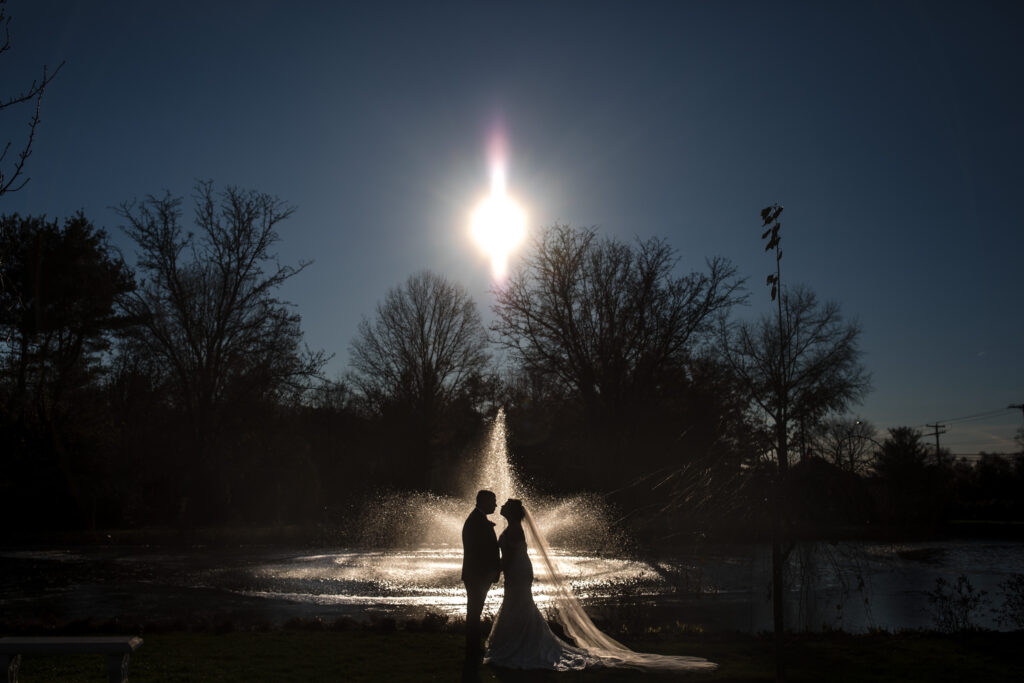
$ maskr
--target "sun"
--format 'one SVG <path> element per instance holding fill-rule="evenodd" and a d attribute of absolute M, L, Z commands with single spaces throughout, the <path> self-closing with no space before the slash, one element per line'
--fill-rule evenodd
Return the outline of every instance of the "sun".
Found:
<path fill-rule="evenodd" d="M 525 216 L 521 208 L 506 194 L 504 168 L 499 164 L 495 164 L 492 169 L 491 178 L 491 193 L 474 210 L 471 222 L 471 234 L 482 250 L 491 258 L 493 276 L 497 279 L 503 277 L 506 273 L 509 254 L 522 242 L 525 236 Z"/>

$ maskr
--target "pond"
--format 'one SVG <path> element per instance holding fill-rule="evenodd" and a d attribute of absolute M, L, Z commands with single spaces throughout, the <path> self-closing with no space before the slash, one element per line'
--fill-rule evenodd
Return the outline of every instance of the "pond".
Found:
<path fill-rule="evenodd" d="M 318 551 L 256 548 L 224 549 L 195 548 L 81 547 L 66 549 L 0 550 L 0 605 L 7 623 L 27 624 L 116 619 L 174 626 L 193 624 L 281 624 L 295 618 L 418 618 L 429 612 L 460 616 L 464 608 L 464 592 L 460 581 L 461 549 L 444 546 L 411 550 L 372 551 L 338 548 Z M 932 627 L 927 598 L 938 577 L 952 583 L 963 573 L 975 589 L 986 591 L 991 604 L 975 613 L 975 621 L 985 628 L 998 628 L 991 610 L 1003 602 L 999 584 L 1024 567 L 1024 543 L 1007 541 L 949 540 L 940 542 L 815 544 L 798 546 L 791 557 L 787 623 L 797 629 L 841 628 L 854 633 L 878 627 L 890 630 Z M 710 545 L 653 561 L 556 550 L 560 567 L 584 605 L 596 617 L 623 618 L 660 623 L 675 621 L 717 631 L 759 632 L 771 629 L 770 552 L 766 545 Z M 539 570 L 534 594 L 542 608 L 549 600 L 549 588 Z M 493 613 L 502 600 L 500 583 L 490 593 L 485 611 Z"/>

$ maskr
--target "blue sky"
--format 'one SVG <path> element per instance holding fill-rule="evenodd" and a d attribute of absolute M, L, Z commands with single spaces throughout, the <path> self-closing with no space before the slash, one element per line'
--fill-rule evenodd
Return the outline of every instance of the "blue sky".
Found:
<path fill-rule="evenodd" d="M 0 211 L 64 217 L 81 208 L 132 258 L 112 205 L 168 189 L 187 198 L 197 177 L 273 193 L 299 207 L 281 229 L 280 259 L 316 263 L 288 284 L 283 296 L 297 304 L 309 344 L 337 354 L 329 373 L 341 373 L 357 324 L 391 288 L 425 267 L 465 284 L 486 315 L 491 303 L 488 261 L 467 239 L 470 208 L 488 191 L 487 138 L 497 124 L 507 132 L 509 190 L 525 205 L 531 229 L 560 220 L 624 239 L 664 236 L 679 251 L 681 271 L 702 267 L 705 256 L 726 255 L 749 280 L 753 304 L 739 314 L 754 317 L 770 304 L 763 281 L 773 262 L 761 247 L 758 212 L 767 203 L 783 203 L 784 280 L 806 284 L 862 323 L 864 359 L 876 389 L 855 412 L 882 428 L 945 421 L 951 426 L 942 441 L 956 453 L 1009 450 L 1022 415 L 1004 407 L 1024 402 L 1024 325 L 1019 278 L 1024 222 L 1015 202 L 1024 186 L 1024 52 L 1019 47 L 1024 11 L 1021 3 L 473 2 L 344 3 L 267 1 L 187 3 L 10 0 L 12 50 L 0 58 L 2 93 L 25 87 L 43 64 L 67 63 L 47 95 L 25 190 L 0 198 Z M 0 116 L 2 138 L 20 139 L 28 113 L 9 110 Z"/>

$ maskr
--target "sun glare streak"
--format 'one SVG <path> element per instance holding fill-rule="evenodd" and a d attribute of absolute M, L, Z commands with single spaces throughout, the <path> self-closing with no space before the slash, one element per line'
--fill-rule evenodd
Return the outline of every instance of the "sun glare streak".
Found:
<path fill-rule="evenodd" d="M 474 211 L 471 222 L 471 234 L 483 251 L 491 257 L 493 276 L 497 279 L 502 278 L 506 273 L 509 254 L 522 242 L 525 236 L 525 216 L 522 210 L 506 193 L 506 177 L 503 165 L 495 163 L 491 171 L 491 195 L 483 200 Z"/>

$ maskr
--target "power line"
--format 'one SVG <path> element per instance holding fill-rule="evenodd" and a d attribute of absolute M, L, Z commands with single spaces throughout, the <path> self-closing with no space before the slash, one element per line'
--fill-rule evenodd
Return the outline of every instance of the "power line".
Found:
<path fill-rule="evenodd" d="M 991 421 L 998 416 L 987 415 L 968 419 L 963 419 L 957 422 L 958 425 L 977 423 L 987 422 Z"/>
<path fill-rule="evenodd" d="M 945 419 L 940 422 L 947 423 L 978 419 L 981 418 L 990 417 L 1007 412 L 1012 408 L 1004 408 L 1002 409 L 995 410 L 954 418 Z M 927 424 L 918 425 L 921 426 L 931 426 Z M 1019 406 L 1013 406 L 1014 410 Z"/>

